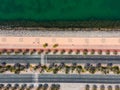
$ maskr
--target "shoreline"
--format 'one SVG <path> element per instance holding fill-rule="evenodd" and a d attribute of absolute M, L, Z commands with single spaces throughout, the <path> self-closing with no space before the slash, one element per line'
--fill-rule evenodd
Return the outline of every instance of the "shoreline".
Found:
<path fill-rule="evenodd" d="M 26 30 L 30 31 L 34 30 L 43 31 L 43 30 L 46 31 L 120 31 L 120 28 L 58 28 L 54 27 L 50 28 L 40 27 L 10 27 L 2 26 L 1 28 L 0 26 L 0 30 Z"/>
<path fill-rule="evenodd" d="M 119 31 L 120 29 L 120 20 L 87 20 L 81 21 L 83 20 L 77 21 L 38 21 L 22 20 L 14 21 L 16 20 L 12 20 L 10 21 L 0 21 L 0 29 L 3 30 L 1 29 L 12 30 L 24 30 L 22 29 L 29 30 L 47 30 L 45 29 L 52 31 L 50 30 L 61 31 L 91 31 L 92 28 L 92 31 Z"/>

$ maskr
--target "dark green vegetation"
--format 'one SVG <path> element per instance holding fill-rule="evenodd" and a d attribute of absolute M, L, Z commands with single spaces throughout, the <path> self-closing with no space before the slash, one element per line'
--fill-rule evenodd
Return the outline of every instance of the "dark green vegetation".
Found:
<path fill-rule="evenodd" d="M 52 84 L 50 85 L 46 83 L 44 84 L 38 84 L 37 88 L 36 86 L 33 85 L 35 84 L 26 85 L 28 84 L 23 84 L 21 85 L 16 83 L 13 85 L 14 84 L 10 84 L 4 85 L 6 84 L 0 84 L 0 89 L 3 90 L 34 90 L 32 89 L 37 90 L 60 90 L 61 87 L 60 84 Z"/>
<path fill-rule="evenodd" d="M 87 63 L 83 66 L 79 64 L 75 63 L 70 64 L 72 65 L 63 63 L 58 64 L 52 63 L 46 66 L 47 65 L 41 65 L 43 64 L 39 63 L 35 65 L 33 65 L 29 63 L 24 64 L 16 63 L 14 65 L 6 64 L 6 62 L 2 62 L 4 63 L 1 63 L 0 68 L 0 73 L 4 73 L 8 71 L 12 73 L 19 74 L 23 71 L 24 72 L 28 72 L 29 70 L 31 71 L 32 69 L 32 73 L 37 72 L 41 73 L 40 74 L 48 72 L 47 73 L 59 74 L 58 73 L 62 71 L 65 74 L 71 74 L 76 72 L 76 74 L 79 74 L 89 72 L 91 74 L 96 74 L 97 72 L 101 72 L 103 74 L 109 74 L 111 72 L 115 74 L 120 74 L 120 67 L 116 65 L 114 65 L 111 63 L 109 63 L 105 66 L 104 66 L 100 63 L 99 63 L 95 65 L 93 65 L 89 63 Z"/>
<path fill-rule="evenodd" d="M 34 27 L 32 26 L 37 27 L 39 26 L 44 27 L 55 27 L 64 28 L 71 27 L 90 28 L 96 27 L 99 28 L 103 27 L 108 28 L 119 28 L 120 26 L 120 4 L 119 6 L 120 0 L 114 0 L 116 1 L 110 0 L 9 0 L 1 0 L 0 3 L 0 25 L 20 26 L 27 27 L 29 26 Z"/>

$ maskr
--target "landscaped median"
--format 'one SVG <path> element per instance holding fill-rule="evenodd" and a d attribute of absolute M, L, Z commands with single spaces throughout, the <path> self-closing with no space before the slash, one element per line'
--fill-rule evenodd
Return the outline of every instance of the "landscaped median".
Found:
<path fill-rule="evenodd" d="M 113 63 L 103 64 L 100 63 L 96 64 L 92 64 L 88 63 L 84 64 L 75 64 L 77 63 L 69 64 L 62 63 L 58 64 L 52 63 L 53 64 L 41 65 L 40 63 L 38 64 L 28 64 L 30 63 L 24 64 L 17 63 L 13 64 L 6 64 L 4 61 L 1 65 L 0 63 L 0 73 L 9 74 L 7 73 L 16 74 L 29 74 L 33 73 L 44 74 L 120 74 L 120 69 L 119 65 L 114 64 L 116 65 L 111 64 Z"/>

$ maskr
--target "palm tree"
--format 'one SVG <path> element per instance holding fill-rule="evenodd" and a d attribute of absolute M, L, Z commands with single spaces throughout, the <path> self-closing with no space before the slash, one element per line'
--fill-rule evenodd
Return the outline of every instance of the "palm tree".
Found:
<path fill-rule="evenodd" d="M 53 67 L 49 66 L 47 70 L 45 71 L 49 72 L 53 71 Z"/>
<path fill-rule="evenodd" d="M 14 49 L 10 49 L 10 51 L 8 52 L 13 53 L 14 51 Z"/>
<path fill-rule="evenodd" d="M 21 71 L 25 69 L 25 65 L 22 65 L 19 67 L 20 71 Z"/>
<path fill-rule="evenodd" d="M 112 86 L 109 85 L 108 88 L 108 90 L 112 90 Z"/>
<path fill-rule="evenodd" d="M 2 62 L 1 64 L 4 68 L 6 66 L 6 62 Z"/>
<path fill-rule="evenodd" d="M 84 69 L 88 71 L 92 65 L 90 63 L 86 63 L 84 67 Z"/>
<path fill-rule="evenodd" d="M 37 88 L 37 90 L 41 90 L 43 86 L 42 84 L 39 84 Z"/>
<path fill-rule="evenodd" d="M 69 49 L 68 54 L 70 54 L 74 51 L 70 50 Z"/>
<path fill-rule="evenodd" d="M 25 69 L 25 66 L 18 63 L 14 64 L 14 66 L 15 74 L 19 74 L 20 72 L 21 71 Z"/>
<path fill-rule="evenodd" d="M 65 68 L 65 63 L 63 62 L 61 62 L 58 67 L 59 69 L 60 70 L 64 68 Z"/>
<path fill-rule="evenodd" d="M 59 51 L 57 49 L 52 52 L 55 54 Z"/>
<path fill-rule="evenodd" d="M 90 86 L 88 85 L 86 85 L 85 88 L 85 90 L 90 90 Z"/>
<path fill-rule="evenodd" d="M 50 90 L 60 90 L 60 84 L 52 84 L 50 88 Z"/>
<path fill-rule="evenodd" d="M 30 67 L 30 63 L 27 63 L 25 66 L 26 69 L 29 69 Z"/>
<path fill-rule="evenodd" d="M 43 51 L 42 49 L 38 51 L 38 55 L 39 54 L 43 53 L 44 49 Z"/>
<path fill-rule="evenodd" d="M 111 70 L 113 65 L 112 63 L 108 63 L 107 66 L 107 68 Z"/>
<path fill-rule="evenodd" d="M 77 65 L 77 63 L 72 63 L 72 66 L 76 67 Z"/>
<path fill-rule="evenodd" d="M 22 84 L 20 90 L 23 90 L 27 88 L 27 84 Z"/>
<path fill-rule="evenodd" d="M 43 90 L 47 90 L 49 86 L 48 84 L 44 84 L 43 86 Z"/>
<path fill-rule="evenodd" d="M 96 71 L 96 67 L 92 66 L 89 70 L 90 73 L 94 74 Z"/>
<path fill-rule="evenodd" d="M 44 73 L 45 71 L 45 69 L 41 68 L 40 73 Z"/>
<path fill-rule="evenodd" d="M 72 72 L 76 69 L 77 64 L 76 63 L 72 63 L 72 64 L 71 68 Z"/>
<path fill-rule="evenodd" d="M 60 90 L 60 84 L 56 84 L 56 90 Z"/>
<path fill-rule="evenodd" d="M 119 85 L 116 85 L 115 88 L 115 90 L 120 90 L 120 89 Z"/>
<path fill-rule="evenodd" d="M 94 53 L 95 55 L 95 50 L 93 48 L 91 51 L 92 56 Z"/>
<path fill-rule="evenodd" d="M 98 50 L 98 54 L 101 55 L 102 54 L 102 50 Z"/>
<path fill-rule="evenodd" d="M 15 72 L 15 67 L 10 65 L 8 65 L 7 68 L 9 68 L 10 72 Z"/>
<path fill-rule="evenodd" d="M 2 62 L 0 66 L 0 71 L 3 72 L 8 71 L 8 69 L 6 67 L 6 62 Z"/>
<path fill-rule="evenodd" d="M 15 90 L 19 88 L 19 84 L 15 84 L 12 89 L 13 90 Z"/>
<path fill-rule="evenodd" d="M 110 54 L 110 50 L 107 50 L 106 53 L 108 56 Z"/>
<path fill-rule="evenodd" d="M 0 52 L 0 56 L 2 54 L 1 50 Z"/>
<path fill-rule="evenodd" d="M 70 66 L 65 66 L 65 73 L 68 74 L 70 70 Z"/>
<path fill-rule="evenodd" d="M 53 68 L 53 73 L 56 74 L 57 74 L 59 70 L 57 66 L 54 70 Z"/>
<path fill-rule="evenodd" d="M 52 84 L 50 88 L 50 90 L 55 90 L 56 89 L 56 85 L 54 84 Z"/>
<path fill-rule="evenodd" d="M 118 53 L 117 50 L 114 50 L 113 53 L 115 55 L 119 54 Z"/>
<path fill-rule="evenodd" d="M 76 54 L 79 54 L 80 52 L 80 50 L 76 50 Z"/>
<path fill-rule="evenodd" d="M 29 90 L 30 90 L 34 88 L 34 85 L 32 84 L 26 89 Z"/>
<path fill-rule="evenodd" d="M 32 55 L 37 51 L 34 49 L 30 51 L 30 55 Z"/>
<path fill-rule="evenodd" d="M 30 51 L 31 50 L 27 49 L 25 51 L 24 49 L 23 55 L 25 55 L 29 53 Z"/>
<path fill-rule="evenodd" d="M 101 63 L 97 63 L 99 64 L 96 64 L 96 69 L 99 71 L 101 68 Z"/>
<path fill-rule="evenodd" d="M 45 54 L 49 54 L 51 51 L 49 48 L 45 53 Z"/>
<path fill-rule="evenodd" d="M 97 86 L 95 85 L 93 85 L 92 90 L 97 90 Z"/>
<path fill-rule="evenodd" d="M 2 73 L 6 71 L 7 70 L 4 66 L 0 65 L 0 73 Z"/>
<path fill-rule="evenodd" d="M 80 74 L 82 71 L 82 66 L 80 65 L 76 67 L 76 71 Z"/>
<path fill-rule="evenodd" d="M 43 70 L 47 70 L 49 68 L 45 65 L 41 66 Z"/>
<path fill-rule="evenodd" d="M 100 88 L 100 90 L 105 90 L 105 86 L 103 85 L 101 85 Z"/>
<path fill-rule="evenodd" d="M 11 70 L 12 66 L 10 65 L 6 65 L 6 69 L 9 70 Z"/>
<path fill-rule="evenodd" d="M 61 54 L 64 54 L 65 52 L 64 48 L 62 51 L 61 49 Z"/>
<path fill-rule="evenodd" d="M 0 84 L 0 89 L 2 90 L 4 88 L 4 84 Z"/>
<path fill-rule="evenodd" d="M 86 49 L 83 50 L 83 55 L 87 55 L 88 54 L 88 50 Z"/>
<path fill-rule="evenodd" d="M 34 66 L 34 70 L 37 70 L 42 67 L 40 62 L 38 65 Z M 46 68 L 47 68 L 47 67 L 46 66 Z"/>
<path fill-rule="evenodd" d="M 20 70 L 15 70 L 15 74 L 20 74 Z"/>
<path fill-rule="evenodd" d="M 37 64 L 34 68 L 34 70 L 38 70 L 39 68 Z"/>
<path fill-rule="evenodd" d="M 14 54 L 18 55 L 16 54 L 18 54 L 23 51 L 20 49 L 16 50 L 15 49 Z"/>
<path fill-rule="evenodd" d="M 4 55 L 7 51 L 7 49 L 2 49 L 2 53 L 4 53 Z"/>
<path fill-rule="evenodd" d="M 108 74 L 109 73 L 109 69 L 106 67 L 101 67 L 101 72 L 105 74 Z"/>
<path fill-rule="evenodd" d="M 13 87 L 12 86 L 11 84 L 7 84 L 5 89 L 8 90 Z"/>
<path fill-rule="evenodd" d="M 112 70 L 115 74 L 119 74 L 120 72 L 120 70 L 118 66 L 114 66 L 113 65 Z"/>

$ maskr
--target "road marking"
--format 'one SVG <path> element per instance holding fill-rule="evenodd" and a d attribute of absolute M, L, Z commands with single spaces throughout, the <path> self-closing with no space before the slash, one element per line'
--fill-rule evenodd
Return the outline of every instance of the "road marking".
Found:
<path fill-rule="evenodd" d="M 41 54 L 41 64 L 44 65 L 45 64 L 44 60 L 45 62 L 44 57 L 46 55 L 43 54 Z"/>
<path fill-rule="evenodd" d="M 47 55 L 45 55 L 45 64 L 47 64 Z"/>
<path fill-rule="evenodd" d="M 38 86 L 38 75 L 40 74 L 36 73 L 34 75 L 34 83 L 35 81 L 34 86 Z"/>
<path fill-rule="evenodd" d="M 35 73 L 34 77 L 36 84 L 38 81 L 38 73 Z"/>

